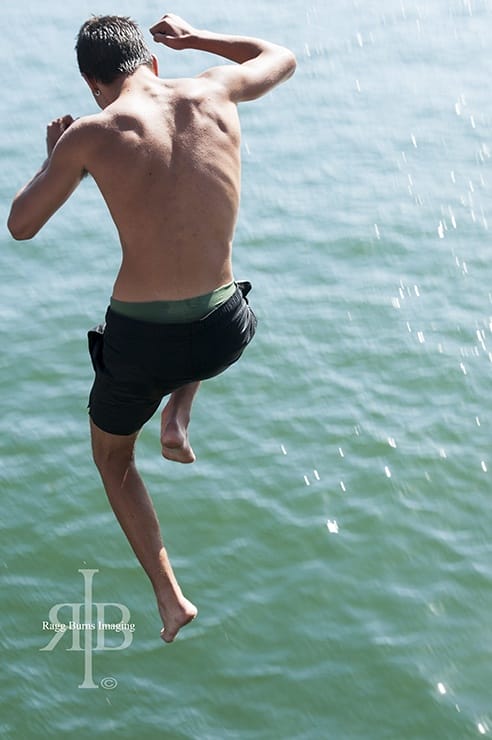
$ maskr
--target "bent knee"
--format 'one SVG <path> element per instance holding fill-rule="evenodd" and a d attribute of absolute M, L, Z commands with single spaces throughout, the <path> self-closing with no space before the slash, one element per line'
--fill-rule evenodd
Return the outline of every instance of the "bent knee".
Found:
<path fill-rule="evenodd" d="M 102 476 L 111 473 L 117 473 L 121 471 L 126 471 L 130 465 L 132 465 L 134 461 L 134 456 L 133 451 L 124 452 L 119 450 L 111 450 L 93 447 L 92 455 L 94 463 Z"/>

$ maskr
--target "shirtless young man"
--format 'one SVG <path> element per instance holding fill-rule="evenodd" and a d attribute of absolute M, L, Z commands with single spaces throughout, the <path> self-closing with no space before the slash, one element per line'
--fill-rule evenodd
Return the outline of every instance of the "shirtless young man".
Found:
<path fill-rule="evenodd" d="M 93 176 L 113 217 L 122 245 L 122 263 L 114 285 L 104 331 L 89 331 L 89 345 L 96 376 L 90 395 L 89 408 L 93 456 L 115 515 L 153 586 L 163 624 L 160 637 L 170 643 L 181 628 L 196 616 L 197 608 L 183 596 L 164 548 L 155 509 L 134 463 L 134 449 L 139 430 L 155 412 L 164 396 L 171 394 L 162 414 L 161 441 L 164 457 L 188 464 L 196 459 L 187 437 L 191 406 L 201 380 L 218 374 L 238 359 L 254 334 L 256 321 L 245 297 L 250 285 L 235 283 L 230 256 L 240 194 L 240 130 L 236 104 L 257 98 L 293 74 L 296 62 L 290 50 L 255 38 L 224 35 L 196 29 L 175 15 L 167 14 L 150 29 L 154 41 L 176 50 L 195 49 L 214 53 L 237 64 L 214 66 L 193 79 L 159 79 L 157 59 L 150 53 L 137 26 L 129 19 L 116 16 L 92 17 L 80 28 L 77 44 L 79 68 L 102 112 L 75 120 L 69 115 L 54 120 L 47 128 L 48 157 L 38 174 L 15 196 L 7 226 L 15 239 L 31 239 L 72 193 L 87 172 Z"/>

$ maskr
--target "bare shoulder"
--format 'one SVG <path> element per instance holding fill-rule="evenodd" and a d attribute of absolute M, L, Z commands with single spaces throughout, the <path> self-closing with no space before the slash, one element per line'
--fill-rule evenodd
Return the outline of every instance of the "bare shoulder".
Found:
<path fill-rule="evenodd" d="M 227 91 L 221 80 L 213 75 L 201 74 L 196 77 L 173 80 L 173 92 L 172 97 L 175 109 L 178 113 L 184 109 L 192 109 L 196 114 L 214 118 L 217 113 L 225 114 L 227 110 L 235 110 L 236 106 L 232 104 Z"/>
<path fill-rule="evenodd" d="M 59 141 L 56 148 L 64 158 L 76 159 L 81 162 L 84 169 L 91 171 L 91 164 L 94 158 L 94 154 L 103 147 L 109 131 L 112 127 L 111 117 L 103 112 L 101 114 L 97 114 L 85 116 L 78 118 L 68 127 Z"/>
<path fill-rule="evenodd" d="M 53 151 L 53 155 L 55 159 L 79 158 L 84 156 L 91 144 L 97 136 L 97 132 L 102 130 L 103 124 L 99 116 L 88 116 L 76 119 L 68 126 L 58 140 Z"/>
<path fill-rule="evenodd" d="M 207 93 L 215 96 L 219 98 L 227 98 L 229 97 L 227 84 L 228 76 L 234 68 L 232 65 L 220 65 L 209 68 L 193 79 L 198 88 L 203 90 Z"/>
<path fill-rule="evenodd" d="M 187 80 L 181 80 L 177 89 L 177 97 L 180 102 L 176 107 L 176 114 L 187 116 L 189 121 L 194 120 L 196 124 L 193 130 L 203 137 L 209 137 L 209 142 L 216 141 L 213 137 L 217 135 L 222 137 L 227 134 L 229 144 L 238 145 L 240 138 L 240 126 L 237 106 L 231 98 L 219 75 L 219 79 L 213 74 L 203 74 Z M 221 137 L 220 146 L 226 147 L 226 141 Z"/>
<path fill-rule="evenodd" d="M 90 141 L 93 137 L 107 130 L 110 125 L 110 117 L 104 113 L 85 116 L 76 119 L 66 131 L 64 136 L 72 145 L 83 144 Z"/>

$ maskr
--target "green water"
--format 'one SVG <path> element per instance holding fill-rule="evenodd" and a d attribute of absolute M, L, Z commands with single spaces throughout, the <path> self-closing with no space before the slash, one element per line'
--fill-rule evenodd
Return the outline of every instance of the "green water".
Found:
<path fill-rule="evenodd" d="M 119 259 L 116 235 L 93 183 L 88 179 L 33 242 L 16 243 L 2 230 L 0 478 L 1 486 L 2 649 L 0 735 L 8 739 L 109 737 L 217 740 L 382 740 L 459 740 L 490 734 L 492 729 L 491 422 L 492 268 L 490 262 L 490 100 L 492 5 L 489 0 L 376 1 L 207 3 L 177 0 L 172 9 L 197 25 L 269 37 L 294 49 L 299 63 L 296 77 L 261 101 L 243 106 L 243 200 L 236 240 L 236 277 L 253 281 L 252 303 L 260 321 L 257 336 L 240 363 L 199 391 L 190 435 L 199 460 L 190 467 L 175 466 L 159 457 L 158 417 L 143 430 L 138 449 L 139 464 L 156 504 L 168 549 L 186 595 L 198 605 L 200 615 L 171 646 L 162 645 L 152 591 L 112 516 L 90 458 L 86 405 L 92 375 L 85 344 L 85 330 L 102 319 Z M 130 13 L 146 28 L 165 11 L 154 2 L 46 3 L 7 0 L 2 6 L 1 215 L 4 224 L 12 194 L 42 162 L 45 123 L 58 115 L 93 113 L 93 103 L 78 76 L 73 56 L 75 30 L 91 12 Z M 131 643 L 122 649 L 83 651 L 97 639 L 68 632 L 52 650 L 45 650 L 54 636 L 42 627 L 56 604 L 80 604 L 92 569 L 92 604 L 106 604 L 105 620 L 119 622 L 125 606 L 135 627 Z M 161 50 L 162 74 L 197 74 L 210 60 L 198 54 Z M 122 635 L 104 633 L 103 648 L 122 646 Z M 74 607 L 61 607 L 58 616 L 68 622 Z M 78 688 L 88 676 L 96 688 Z"/>

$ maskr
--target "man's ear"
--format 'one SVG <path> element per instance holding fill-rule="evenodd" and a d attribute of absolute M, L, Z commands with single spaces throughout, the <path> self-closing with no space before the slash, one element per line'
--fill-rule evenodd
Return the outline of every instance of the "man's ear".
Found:
<path fill-rule="evenodd" d="M 158 61 L 157 57 L 153 54 L 152 55 L 152 68 L 156 76 L 159 76 L 159 68 Z"/>
<path fill-rule="evenodd" d="M 94 96 L 95 94 L 96 96 L 96 91 L 98 91 L 99 90 L 98 83 L 93 79 L 82 73 L 82 76 L 85 81 L 89 87 Z"/>

